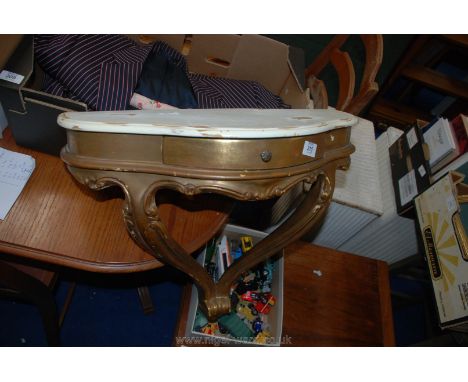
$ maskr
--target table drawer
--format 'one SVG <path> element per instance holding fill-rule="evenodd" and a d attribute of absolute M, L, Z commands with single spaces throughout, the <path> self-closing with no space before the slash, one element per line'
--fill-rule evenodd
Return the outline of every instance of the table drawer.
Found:
<path fill-rule="evenodd" d="M 239 170 L 250 170 L 292 167 L 313 161 L 322 157 L 324 151 L 342 146 L 347 139 L 347 129 L 342 129 L 329 132 L 299 137 L 264 139 L 210 139 L 206 138 L 164 137 L 163 150 L 163 160 L 164 164 L 199 168 L 205 168 Z"/>

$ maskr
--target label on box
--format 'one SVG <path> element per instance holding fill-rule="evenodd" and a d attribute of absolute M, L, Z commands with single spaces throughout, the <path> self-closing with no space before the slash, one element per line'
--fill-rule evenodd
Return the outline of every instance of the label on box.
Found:
<path fill-rule="evenodd" d="M 406 135 L 407 142 L 410 150 L 418 143 L 418 140 L 414 126 Z"/>
<path fill-rule="evenodd" d="M 317 144 L 316 144 L 312 142 L 306 141 L 305 140 L 302 154 L 311 157 L 315 157 L 317 148 Z"/>
<path fill-rule="evenodd" d="M 421 165 L 418 167 L 418 171 L 421 177 L 424 177 L 426 175 L 426 171 L 423 165 Z"/>
<path fill-rule="evenodd" d="M 418 195 L 415 173 L 414 169 L 408 173 L 404 176 L 400 178 L 398 182 L 401 204 L 403 206 L 412 201 L 414 197 Z"/>
<path fill-rule="evenodd" d="M 0 73 L 0 79 L 14 83 L 19 84 L 23 81 L 24 77 L 25 76 L 15 73 L 6 70 L 2 70 Z"/>

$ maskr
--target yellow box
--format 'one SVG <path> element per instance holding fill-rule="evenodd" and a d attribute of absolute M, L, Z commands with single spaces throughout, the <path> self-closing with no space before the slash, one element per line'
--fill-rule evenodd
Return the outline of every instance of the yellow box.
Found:
<path fill-rule="evenodd" d="M 466 201 L 468 196 L 467 187 L 463 182 L 464 175 L 451 171 L 414 200 L 415 202 L 421 235 L 424 243 L 427 262 L 432 281 L 438 311 L 439 321 L 441 328 L 450 328 L 461 331 L 468 331 L 468 243 L 465 229 L 461 221 L 460 204 Z"/>

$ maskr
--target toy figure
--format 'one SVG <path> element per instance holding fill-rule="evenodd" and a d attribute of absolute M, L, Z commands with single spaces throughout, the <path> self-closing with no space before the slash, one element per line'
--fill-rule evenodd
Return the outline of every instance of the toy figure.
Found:
<path fill-rule="evenodd" d="M 255 334 L 256 335 L 262 331 L 263 329 L 263 323 L 260 317 L 258 317 L 253 321 L 252 326 L 252 328 Z"/>

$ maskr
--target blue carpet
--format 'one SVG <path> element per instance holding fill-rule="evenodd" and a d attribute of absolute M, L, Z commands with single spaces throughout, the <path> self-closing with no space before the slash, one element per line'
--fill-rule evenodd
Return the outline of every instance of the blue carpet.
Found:
<path fill-rule="evenodd" d="M 177 271 L 166 268 L 137 275 L 98 275 L 85 272 L 70 272 L 62 276 L 54 292 L 58 307 L 62 307 L 70 283 L 76 280 L 77 286 L 61 329 L 61 341 L 63 346 L 171 346 L 178 315 L 182 286 L 186 279 Z M 47 346 L 40 316 L 35 306 L 10 300 L 0 299 L 0 346 Z M 150 291 L 155 311 L 146 316 L 143 312 L 137 290 L 137 285 L 147 285 Z"/>
<path fill-rule="evenodd" d="M 62 346 L 88 347 L 109 346 L 143 346 L 158 347 L 171 346 L 178 315 L 183 285 L 187 282 L 187 277 L 168 266 L 154 271 L 131 275 L 115 275 L 95 274 L 66 270 L 61 273 L 61 277 L 54 293 L 59 310 L 63 305 L 69 285 L 73 280 L 78 284 L 61 329 L 61 338 Z M 396 346 L 411 346 L 426 340 L 436 334 L 440 334 L 436 324 L 436 314 L 427 283 L 391 275 L 390 280 L 392 292 L 398 292 L 417 299 L 409 303 L 403 303 L 392 298 Z M 47 345 L 41 319 L 35 306 L 15 301 L 0 299 L 0 346 L 25 346 L 30 347 Z M 150 291 L 155 311 L 148 315 L 144 315 L 139 299 L 137 289 L 138 285 L 147 285 Z"/>

